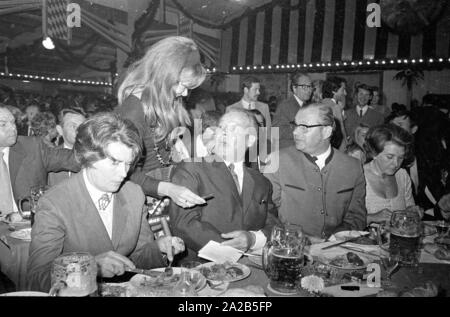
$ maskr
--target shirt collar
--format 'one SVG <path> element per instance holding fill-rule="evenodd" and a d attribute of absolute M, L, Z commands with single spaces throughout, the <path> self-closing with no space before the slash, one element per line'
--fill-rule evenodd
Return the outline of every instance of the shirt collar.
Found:
<path fill-rule="evenodd" d="M 331 145 L 330 145 L 327 150 L 323 153 L 319 155 L 317 155 L 317 161 L 320 161 L 325 162 L 327 158 L 328 158 L 331 153 Z"/>
<path fill-rule="evenodd" d="M 113 195 L 114 194 L 110 193 L 104 192 L 96 188 L 89 180 L 87 176 L 87 170 L 85 169 L 84 168 L 82 172 L 83 174 L 83 178 L 85 182 L 86 186 L 87 189 L 94 203 L 98 208 L 97 203 L 101 196 L 106 193 L 109 197 L 111 199 Z"/>
<path fill-rule="evenodd" d="M 304 103 L 304 102 L 299 99 L 294 93 L 293 95 L 298 103 L 299 103 L 300 107 L 303 107 Z"/>
<path fill-rule="evenodd" d="M 368 107 L 368 105 L 366 105 L 362 107 L 359 105 L 357 105 L 357 109 L 359 113 L 360 110 L 363 110 L 363 112 L 367 111 Z"/>

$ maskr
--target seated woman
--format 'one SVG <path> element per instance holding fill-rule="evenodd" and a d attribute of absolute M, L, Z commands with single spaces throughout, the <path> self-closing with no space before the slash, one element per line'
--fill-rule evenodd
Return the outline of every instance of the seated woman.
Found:
<path fill-rule="evenodd" d="M 372 127 L 369 131 L 366 138 L 365 147 L 367 157 L 370 162 L 364 165 L 365 176 L 366 180 L 366 193 L 367 223 L 376 222 L 381 222 L 389 220 L 392 212 L 396 210 L 403 210 L 410 206 L 414 206 L 415 204 L 412 194 L 411 183 L 410 177 L 405 170 L 401 168 L 403 161 L 410 158 L 413 139 L 411 134 L 399 127 L 391 124 Z"/>

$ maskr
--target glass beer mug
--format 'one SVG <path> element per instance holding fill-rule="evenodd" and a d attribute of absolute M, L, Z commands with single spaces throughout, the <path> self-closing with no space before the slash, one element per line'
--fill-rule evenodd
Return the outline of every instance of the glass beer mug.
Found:
<path fill-rule="evenodd" d="M 67 253 L 60 256 L 53 261 L 51 273 L 51 285 L 50 296 L 70 296 L 77 297 L 95 295 L 97 288 L 96 277 L 97 279 L 97 265 L 94 257 L 88 253 L 84 252 L 75 252 L 73 253 Z"/>
<path fill-rule="evenodd" d="M 398 211 L 394 211 L 390 220 L 390 234 L 389 251 L 390 257 L 394 259 L 403 265 L 410 266 L 417 266 L 420 259 L 420 246 L 423 229 L 420 217 L 420 214 L 417 209 L 418 207 L 414 206 L 404 210 Z"/>
<path fill-rule="evenodd" d="M 304 248 L 306 244 L 306 239 L 300 226 L 289 224 L 282 226 L 275 226 L 272 230 L 270 241 L 267 242 L 263 250 L 262 262 L 264 270 L 270 279 L 268 289 L 275 293 L 284 294 L 295 294 L 299 282 L 301 277 L 301 271 L 304 264 Z"/>

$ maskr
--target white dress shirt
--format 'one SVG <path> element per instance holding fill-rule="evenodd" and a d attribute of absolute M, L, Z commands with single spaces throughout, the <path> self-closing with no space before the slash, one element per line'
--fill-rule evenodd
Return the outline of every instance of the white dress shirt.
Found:
<path fill-rule="evenodd" d="M 83 178 L 90 196 L 99 213 L 110 239 L 112 239 L 113 214 L 114 195 L 111 193 L 107 193 L 111 200 L 105 210 L 99 210 L 99 205 L 98 201 L 105 192 L 98 189 L 89 181 L 87 176 L 86 169 L 83 169 Z"/>
<path fill-rule="evenodd" d="M 293 95 L 298 103 L 299 103 L 300 107 L 303 107 L 304 102 L 298 98 L 294 93 Z"/>
<path fill-rule="evenodd" d="M 242 103 L 244 109 L 250 110 L 255 109 L 255 102 L 248 102 L 243 99 L 241 99 L 241 103 Z"/>
<path fill-rule="evenodd" d="M 362 115 L 364 116 L 368 110 L 369 108 L 369 106 L 367 105 L 363 106 L 365 107 L 360 107 L 358 104 L 356 107 L 357 115 L 360 116 L 360 112 L 362 109 L 363 113 Z"/>
<path fill-rule="evenodd" d="M 329 147 L 325 152 L 321 154 L 316 156 L 317 158 L 316 162 L 315 162 L 317 166 L 322 170 L 325 165 L 326 159 L 328 158 L 331 153 L 331 146 L 329 146 Z"/>
<path fill-rule="evenodd" d="M 249 231 L 255 234 L 255 242 L 252 247 L 251 245 L 251 250 L 257 250 L 263 248 L 266 243 L 267 238 L 266 237 L 262 231 L 263 230 L 258 230 L 260 231 Z M 236 173 L 241 191 L 242 191 L 243 185 L 244 170 L 243 169 L 243 161 L 233 163 L 234 165 L 234 172 Z M 232 163 L 230 162 L 224 161 L 227 167 Z"/>
<path fill-rule="evenodd" d="M 9 159 L 10 147 L 5 147 L 3 150 L 3 159 L 5 162 L 9 173 L 10 175 Z M 13 195 L 12 182 L 10 177 L 10 191 L 12 196 L 13 206 L 13 210 L 14 212 L 18 212 L 18 207 Z"/>

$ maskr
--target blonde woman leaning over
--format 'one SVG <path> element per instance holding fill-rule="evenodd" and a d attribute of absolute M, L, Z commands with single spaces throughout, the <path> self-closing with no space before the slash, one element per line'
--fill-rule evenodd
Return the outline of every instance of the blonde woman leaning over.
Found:
<path fill-rule="evenodd" d="M 144 156 L 131 176 L 131 180 L 140 185 L 146 195 L 155 196 L 169 196 L 178 206 L 186 208 L 205 203 L 205 201 L 185 187 L 176 185 L 170 182 L 167 171 L 173 165 L 172 152 L 177 128 L 184 127 L 191 124 L 188 113 L 183 106 L 182 97 L 187 96 L 188 90 L 200 86 L 206 76 L 206 72 L 200 62 L 200 56 L 198 48 L 193 40 L 183 37 L 172 36 L 159 41 L 149 48 L 143 58 L 137 61 L 129 67 L 127 74 L 120 86 L 118 92 L 119 106 L 116 111 L 126 118 L 132 120 L 139 130 L 144 146 Z"/>
<path fill-rule="evenodd" d="M 403 161 L 410 158 L 413 139 L 409 133 L 401 128 L 392 124 L 387 124 L 370 128 L 364 145 L 366 150 L 367 156 L 370 162 L 364 165 L 364 170 L 366 181 L 366 193 L 367 223 L 389 221 L 392 211 L 403 210 L 415 204 L 412 194 L 410 177 L 405 170 L 401 168 Z"/>

